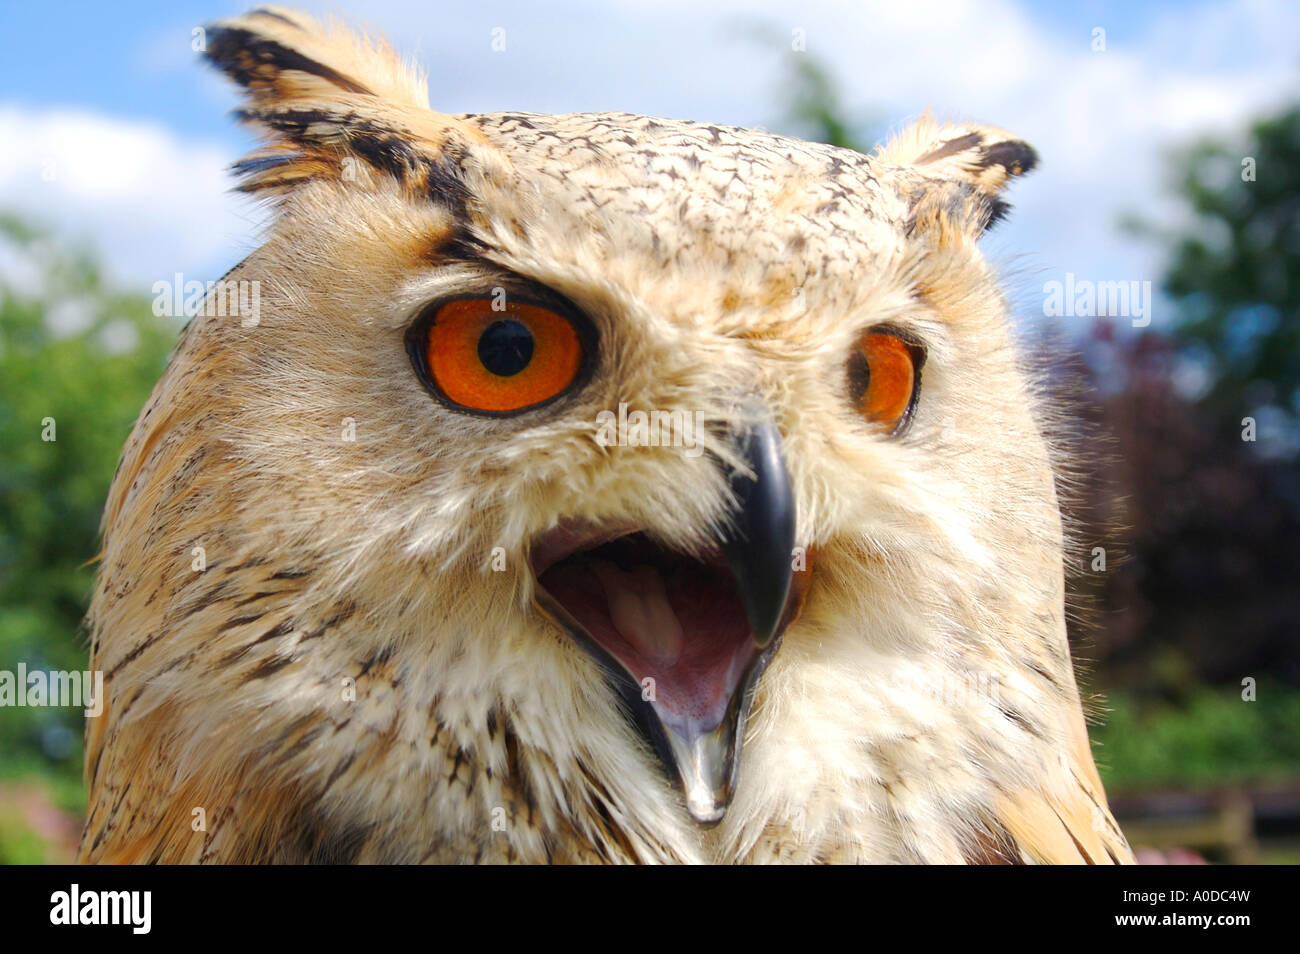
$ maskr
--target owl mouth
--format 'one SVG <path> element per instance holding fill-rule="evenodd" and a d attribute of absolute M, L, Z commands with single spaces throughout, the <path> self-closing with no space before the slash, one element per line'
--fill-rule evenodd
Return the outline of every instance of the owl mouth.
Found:
<path fill-rule="evenodd" d="M 794 516 L 788 482 L 773 429 L 749 431 L 742 448 L 752 473 L 733 479 L 737 502 L 730 528 L 721 541 L 698 552 L 676 551 L 642 528 L 565 523 L 539 538 L 531 553 L 537 584 L 536 606 L 601 663 L 636 724 L 659 755 L 667 771 L 681 782 L 687 808 L 697 821 L 710 826 L 723 819 L 737 782 L 744 731 L 760 677 L 777 651 L 782 635 L 801 610 L 809 576 L 806 567 L 796 572 L 792 563 Z"/>
<path fill-rule="evenodd" d="M 580 629 L 579 639 L 588 640 L 619 664 L 636 685 L 640 698 L 651 703 L 667 726 L 688 732 L 690 726 L 712 731 L 723 719 L 729 702 L 743 676 L 761 653 L 746 619 L 744 606 L 721 549 L 716 547 L 697 558 L 673 552 L 639 531 L 584 549 L 556 562 L 539 575 L 539 584 Z"/>

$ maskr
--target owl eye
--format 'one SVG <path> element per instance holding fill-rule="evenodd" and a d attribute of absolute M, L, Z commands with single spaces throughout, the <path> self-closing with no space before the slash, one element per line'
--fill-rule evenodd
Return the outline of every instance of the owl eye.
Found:
<path fill-rule="evenodd" d="M 590 336 L 586 327 L 578 325 L 577 319 L 542 305 L 483 297 L 467 297 L 446 301 L 429 308 L 408 332 L 407 345 L 414 365 L 423 382 L 444 402 L 464 410 L 485 414 L 504 414 L 536 407 L 551 401 L 573 386 L 585 366 Z"/>
<path fill-rule="evenodd" d="M 920 371 L 925 359 L 925 349 L 891 330 L 873 328 L 866 331 L 858 340 L 848 362 L 848 371 L 850 395 L 859 413 L 868 421 L 890 435 L 900 433 L 907 423 L 919 392 Z"/>

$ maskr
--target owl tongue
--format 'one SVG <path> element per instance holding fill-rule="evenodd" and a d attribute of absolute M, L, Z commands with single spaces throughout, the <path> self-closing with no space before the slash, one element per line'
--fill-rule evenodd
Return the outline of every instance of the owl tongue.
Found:
<path fill-rule="evenodd" d="M 673 667 L 681 657 L 684 645 L 683 629 L 669 602 L 661 574 L 653 568 L 642 565 L 627 573 L 605 560 L 595 560 L 590 564 L 605 593 L 612 623 L 622 637 L 646 659 L 665 669 Z"/>
<path fill-rule="evenodd" d="M 758 654 L 734 580 L 720 552 L 696 559 L 648 545 L 643 539 L 626 537 L 554 564 L 542 572 L 539 582 L 602 651 L 621 665 L 665 724 L 680 728 L 691 724 L 709 730 L 719 724 L 745 670 Z"/>

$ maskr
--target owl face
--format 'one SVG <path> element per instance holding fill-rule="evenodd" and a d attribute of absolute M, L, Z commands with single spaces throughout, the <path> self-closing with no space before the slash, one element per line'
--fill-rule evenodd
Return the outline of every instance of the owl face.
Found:
<path fill-rule="evenodd" d="M 393 816 L 433 841 L 471 828 L 508 772 L 522 773 L 546 825 L 586 804 L 632 819 L 674 858 L 697 850 L 669 836 L 682 814 L 752 847 L 772 817 L 825 798 L 828 833 L 853 811 L 879 812 L 881 777 L 915 796 L 914 819 L 964 818 L 1000 788 L 987 773 L 949 771 L 974 752 L 1017 785 L 1078 719 L 1061 612 L 1061 535 L 1048 452 L 1007 325 L 1005 302 L 976 241 L 1005 210 L 1000 189 L 1035 163 L 1030 147 L 994 127 L 919 122 L 872 156 L 759 132 L 621 114 L 448 116 L 431 111 L 401 65 L 345 34 L 314 32 L 285 11 L 255 14 L 210 32 L 208 56 L 249 90 L 241 116 L 267 135 L 267 147 L 237 167 L 245 190 L 277 201 L 269 238 L 227 278 L 260 283 L 259 322 L 197 318 L 134 437 L 106 519 L 119 538 L 147 538 L 158 552 L 186 552 L 198 540 L 237 572 L 258 613 L 211 618 L 230 593 L 208 579 L 184 583 L 171 642 L 105 650 L 129 658 L 117 678 L 188 710 L 239 713 L 271 749 L 322 721 L 351 740 L 347 760 L 321 760 L 315 740 L 274 771 L 313 781 L 321 812 L 350 817 L 364 796 L 345 784 L 377 739 L 385 745 Z M 975 720 L 926 700 L 937 682 L 992 670 L 1001 675 L 998 715 Z M 432 821 L 429 790 L 461 782 L 462 765 L 475 766 L 470 792 Z M 96 615 L 102 630 L 145 610 L 103 589 Z M 859 850 L 913 858 L 919 850 L 855 829 Z M 340 681 L 375 684 L 352 711 L 333 702 Z M 926 753 L 912 776 L 894 746 L 910 738 Z M 193 681 L 190 651 L 224 679 Z M 128 560 L 109 537 L 107 578 Z"/>
<path fill-rule="evenodd" d="M 861 197 L 871 183 L 866 160 L 775 137 L 631 116 L 505 116 L 465 117 L 499 148 L 511 172 L 498 189 L 486 173 L 467 188 L 456 252 L 497 269 L 427 303 L 405 336 L 417 375 L 456 432 L 465 416 L 491 416 L 496 434 L 538 439 L 536 454 L 562 453 L 566 475 L 579 470 L 593 482 L 579 500 L 544 509 L 530 539 L 511 542 L 528 554 L 523 588 L 534 593 L 531 607 L 591 654 L 670 774 L 680 779 L 691 815 L 708 824 L 721 819 L 736 784 L 744 729 L 760 677 L 801 607 L 813 561 L 807 527 L 799 544 L 798 512 L 783 445 L 780 388 L 799 376 L 820 402 L 835 403 L 857 441 L 898 439 L 919 397 L 925 346 L 915 332 L 835 291 L 838 282 L 881 270 L 869 238 L 886 248 L 887 214 Z M 816 318 L 828 308 L 848 311 L 841 325 Z M 685 497 L 700 508 L 687 516 Z"/>
<path fill-rule="evenodd" d="M 995 207 L 975 187 L 925 182 L 910 170 L 835 148 L 715 126 L 620 115 L 509 115 L 449 117 L 443 139 L 410 143 L 439 157 L 389 168 L 381 163 L 293 185 L 270 242 L 241 266 L 239 275 L 261 280 L 264 321 L 228 347 L 250 357 L 242 411 L 279 434 L 285 393 L 327 432 L 331 416 L 356 423 L 349 442 L 306 437 L 292 454 L 254 455 L 248 479 L 272 480 L 280 494 L 311 501 L 304 528 L 319 545 L 321 519 L 346 540 L 335 552 L 336 577 L 379 604 L 429 607 L 429 630 L 411 640 L 482 640 L 478 608 L 449 628 L 441 579 L 462 579 L 490 603 L 487 632 L 514 631 L 552 647 L 558 635 L 587 654 L 644 739 L 683 786 L 689 811 L 700 822 L 720 820 L 736 786 L 746 721 L 762 678 L 809 594 L 819 561 L 914 559 L 941 502 L 950 510 L 957 473 L 932 471 L 945 430 L 982 391 L 1015 382 L 1013 367 L 984 359 L 1002 304 L 973 244 Z M 967 133 L 967 162 L 979 163 L 986 137 Z M 296 155 L 257 172 L 286 174 L 304 160 Z M 1000 410 L 992 401 L 979 431 L 993 435 Z M 979 356 L 990 378 L 962 381 Z M 277 536 L 297 516 L 291 506 L 277 518 Z M 1023 431 L 1027 422 L 1012 415 L 1003 433 Z M 565 706 L 564 680 L 557 680 L 554 706 Z"/>

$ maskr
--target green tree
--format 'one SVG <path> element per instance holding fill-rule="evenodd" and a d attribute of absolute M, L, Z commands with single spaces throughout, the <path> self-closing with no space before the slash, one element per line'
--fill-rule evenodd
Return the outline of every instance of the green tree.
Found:
<path fill-rule="evenodd" d="M 57 247 L 47 236 L 12 219 L 0 218 L 0 249 L 8 266 L 0 283 L 0 670 L 15 671 L 21 661 L 29 671 L 40 668 L 71 670 L 86 668 L 87 648 L 81 625 L 92 585 L 101 511 L 124 440 L 166 361 L 180 322 L 153 316 L 148 299 L 120 294 L 106 286 L 89 257 Z M 81 710 L 56 708 L 8 708 L 0 721 L 0 773 L 13 775 L 34 767 L 50 768 L 69 777 L 80 775 Z"/>
<path fill-rule="evenodd" d="M 1174 333 L 1186 353 L 1209 367 L 1212 385 L 1203 403 L 1228 428 L 1238 427 L 1241 417 L 1265 407 L 1284 417 L 1283 425 L 1293 429 L 1300 410 L 1300 105 L 1293 105 L 1278 115 L 1255 122 L 1240 143 L 1203 139 L 1175 156 L 1173 167 L 1177 192 L 1192 221 L 1176 232 L 1154 233 L 1172 245 L 1163 287 L 1179 306 Z"/>

